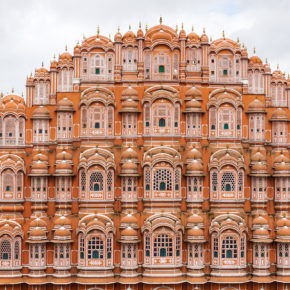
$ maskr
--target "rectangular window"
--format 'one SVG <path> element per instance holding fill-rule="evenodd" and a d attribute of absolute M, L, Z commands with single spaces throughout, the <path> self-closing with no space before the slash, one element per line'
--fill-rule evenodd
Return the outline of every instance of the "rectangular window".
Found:
<path fill-rule="evenodd" d="M 227 75 L 228 74 L 228 70 L 223 70 L 223 75 Z"/>
<path fill-rule="evenodd" d="M 159 68 L 159 73 L 164 73 L 165 72 L 165 68 L 164 65 L 160 65 Z"/>
<path fill-rule="evenodd" d="M 95 72 L 96 74 L 100 74 L 100 69 L 98 68 L 96 68 Z"/>

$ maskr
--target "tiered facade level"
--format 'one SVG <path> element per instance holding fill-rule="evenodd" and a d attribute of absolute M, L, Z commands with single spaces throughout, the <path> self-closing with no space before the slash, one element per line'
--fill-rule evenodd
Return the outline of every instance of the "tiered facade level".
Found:
<path fill-rule="evenodd" d="M 50 69 L 40 68 L 27 80 L 26 105 L 22 98 L 13 94 L 1 97 L 0 108 L 0 282 L 5 289 L 128 289 L 132 290 L 175 289 L 287 289 L 290 281 L 290 180 L 289 135 L 290 82 L 280 70 L 273 71 L 256 56 L 249 57 L 246 49 L 237 42 L 224 37 L 210 42 L 205 32 L 200 36 L 193 32 L 186 34 L 183 29 L 178 33 L 173 29 L 161 23 L 143 32 L 140 27 L 136 35 L 130 30 L 123 37 L 118 31 L 113 41 L 99 34 L 85 39 L 74 48 L 74 55 L 66 52 L 51 62 Z"/>

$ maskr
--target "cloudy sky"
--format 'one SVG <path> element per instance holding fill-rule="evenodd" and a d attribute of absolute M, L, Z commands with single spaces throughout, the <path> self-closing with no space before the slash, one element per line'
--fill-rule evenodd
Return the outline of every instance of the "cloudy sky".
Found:
<path fill-rule="evenodd" d="M 290 0 L 284 0 L 183 0 L 83 0 L 79 1 L 71 0 L 0 0 L 0 92 L 9 93 L 13 87 L 17 94 L 25 93 L 25 80 L 28 75 L 41 65 L 42 61 L 47 68 L 51 59 L 64 51 L 66 44 L 71 53 L 76 42 L 86 36 L 95 35 L 99 24 L 101 34 L 106 36 L 115 34 L 119 24 L 121 33 L 125 33 L 130 23 L 132 30 L 137 31 L 140 20 L 144 29 L 146 24 L 150 26 L 158 24 L 160 15 L 163 17 L 163 23 L 174 27 L 183 23 L 185 29 L 188 33 L 193 25 L 197 33 L 202 33 L 202 28 L 206 27 L 206 33 L 214 39 L 221 37 L 223 29 L 226 36 L 236 40 L 238 36 L 241 42 L 244 42 L 248 49 L 249 55 L 252 55 L 254 46 L 257 53 L 264 61 L 266 57 L 274 70 L 279 63 L 281 71 L 290 73 Z"/>

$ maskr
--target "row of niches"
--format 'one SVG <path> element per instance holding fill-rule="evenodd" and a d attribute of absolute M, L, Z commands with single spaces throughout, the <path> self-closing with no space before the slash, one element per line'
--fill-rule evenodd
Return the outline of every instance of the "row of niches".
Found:
<path fill-rule="evenodd" d="M 240 271 L 244 271 L 248 268 L 249 264 L 253 264 L 253 272 L 263 268 L 265 276 L 270 275 L 270 268 L 271 264 L 284 269 L 284 275 L 290 275 L 290 224 L 289 215 L 277 216 L 274 221 L 272 217 L 265 215 L 250 216 L 247 221 L 241 216 L 234 214 L 221 214 L 210 219 L 207 228 L 205 225 L 206 215 L 200 212 L 188 214 L 183 220 L 172 214 L 165 213 L 155 214 L 144 218 L 144 222 L 140 222 L 140 215 L 125 214 L 120 217 L 120 227 L 116 229 L 113 218 L 103 214 L 92 214 L 84 216 L 76 221 L 69 215 L 55 217 L 51 225 L 47 216 L 33 216 L 24 227 L 28 229 L 28 237 L 24 239 L 23 225 L 12 219 L 0 220 L 0 247 L 1 251 L 0 260 L 0 269 L 13 270 L 20 270 L 22 266 L 43 271 L 46 269 L 48 255 L 53 261 L 52 267 L 63 267 L 58 270 L 65 271 L 76 265 L 84 269 L 107 270 L 114 270 L 114 265 L 124 270 L 137 270 L 140 265 L 157 267 L 172 266 L 180 268 L 184 263 L 188 270 L 202 270 L 207 265 L 211 265 L 213 269 L 230 269 Z M 77 222 L 77 229 L 72 228 L 73 222 Z M 27 263 L 23 264 L 23 259 L 26 254 Z M 204 274 L 196 272 L 199 276 Z"/>
<path fill-rule="evenodd" d="M 14 154 L 5 154 L 0 157 L 1 165 L 0 187 L 3 200 L 23 200 L 23 190 L 29 188 L 30 194 L 26 198 L 36 201 L 43 201 L 53 199 L 60 201 L 66 201 L 74 199 L 113 202 L 117 196 L 121 193 L 121 200 L 135 202 L 141 199 L 154 201 L 163 200 L 181 200 L 185 198 L 189 201 L 196 202 L 202 202 L 209 196 L 210 201 L 243 201 L 251 196 L 251 200 L 265 202 L 274 195 L 277 202 L 288 202 L 290 198 L 290 166 L 288 149 L 272 151 L 271 165 L 265 148 L 261 146 L 252 147 L 250 158 L 250 163 L 245 164 L 245 157 L 239 150 L 227 148 L 218 150 L 212 154 L 206 167 L 200 148 L 190 147 L 182 154 L 175 149 L 167 146 L 158 146 L 145 151 L 141 161 L 134 147 L 125 148 L 115 156 L 114 152 L 100 147 L 88 149 L 82 152 L 76 160 L 74 165 L 72 154 L 64 150 L 57 153 L 53 165 L 49 160 L 47 152 L 41 151 L 33 155 L 29 168 L 22 158 Z M 24 183 L 24 179 L 28 175 L 30 179 L 30 184 Z"/>
<path fill-rule="evenodd" d="M 74 109 L 72 101 L 64 97 L 57 105 L 55 112 L 50 112 L 46 106 L 40 106 L 34 109 L 31 118 L 33 122 L 32 135 L 32 143 L 48 143 L 54 140 L 72 140 L 76 138 L 126 136 L 130 137 L 151 136 L 184 136 L 190 138 L 235 138 L 247 140 L 254 142 L 264 142 L 283 145 L 288 145 L 288 112 L 281 108 L 275 109 L 268 118 L 264 103 L 256 98 L 248 106 L 248 111 L 243 110 L 242 97 L 239 93 L 234 101 L 228 93 L 221 90 L 218 95 L 210 98 L 207 112 L 203 108 L 200 98 L 191 96 L 199 94 L 194 87 L 186 97 L 185 109 L 181 112 L 181 100 L 176 96 L 177 90 L 173 96 L 152 98 L 147 96 L 142 100 L 143 109 L 139 110 L 137 91 L 129 87 L 126 93 L 128 97 L 122 98 L 121 119 L 117 114 L 115 103 L 112 93 L 107 92 L 107 96 L 95 90 L 90 90 L 81 98 L 80 107 L 80 124 L 75 124 L 74 117 Z M 0 118 L 0 138 L 2 145 L 24 145 L 27 122 L 24 108 L 20 110 L 15 108 L 8 110 L 4 108 Z M 10 97 L 10 101 L 14 103 L 11 95 L 4 98 Z M 57 118 L 52 120 L 52 115 Z M 245 121 L 250 124 L 244 125 Z"/>

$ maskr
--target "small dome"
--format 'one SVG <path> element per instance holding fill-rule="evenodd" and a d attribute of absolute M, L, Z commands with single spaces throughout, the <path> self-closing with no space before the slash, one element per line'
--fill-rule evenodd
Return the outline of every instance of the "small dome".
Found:
<path fill-rule="evenodd" d="M 263 102 L 262 102 L 257 98 L 255 99 L 251 102 L 249 103 L 248 107 L 248 111 L 251 112 L 251 111 L 256 112 L 261 112 L 259 111 L 264 112 L 265 110 L 265 106 Z"/>
<path fill-rule="evenodd" d="M 137 224 L 138 220 L 137 219 L 134 215 L 130 214 L 129 214 L 125 216 L 121 219 L 121 223 L 132 223 Z"/>
<path fill-rule="evenodd" d="M 134 236 L 138 236 L 138 232 L 134 229 L 130 227 L 127 228 L 123 230 L 122 229 L 121 236 L 132 236 L 130 237 Z"/>
<path fill-rule="evenodd" d="M 281 108 L 278 108 L 272 113 L 271 120 L 276 121 L 280 121 L 278 120 L 284 121 L 288 121 L 288 116 L 286 111 Z"/>
<path fill-rule="evenodd" d="M 72 159 L 72 154 L 68 153 L 68 152 L 63 150 L 63 151 L 58 153 L 56 156 L 56 160 L 67 160 L 71 161 Z"/>
<path fill-rule="evenodd" d="M 8 101 L 5 105 L 5 110 L 16 110 L 17 109 L 17 105 L 13 100 L 12 98 L 9 103 Z"/>
<path fill-rule="evenodd" d="M 269 234 L 268 230 L 262 227 L 260 228 L 259 228 L 255 230 L 254 230 L 253 234 L 254 238 L 256 236 L 268 236 Z"/>
<path fill-rule="evenodd" d="M 32 115 L 32 119 L 50 119 L 50 114 L 47 108 L 43 106 L 38 106 L 40 107 L 37 107 L 34 111 Z"/>
<path fill-rule="evenodd" d="M 121 153 L 121 159 L 138 159 L 138 155 L 136 151 L 131 147 L 128 148 L 124 151 Z"/>
<path fill-rule="evenodd" d="M 160 31 L 156 32 L 153 34 L 151 39 L 153 40 L 151 41 L 159 40 L 161 39 L 166 40 L 170 42 L 172 41 L 172 39 L 171 35 L 163 30 L 158 30 Z"/>
<path fill-rule="evenodd" d="M 259 57 L 254 55 L 255 56 L 253 56 L 249 59 L 249 63 L 255 65 L 262 65 L 262 61 Z"/>
<path fill-rule="evenodd" d="M 125 33 L 123 37 L 123 41 L 126 42 L 126 41 L 128 42 L 136 40 L 136 36 L 130 29 L 129 31 Z"/>
<path fill-rule="evenodd" d="M 123 96 L 127 97 L 138 96 L 138 94 L 137 90 L 136 90 L 130 86 L 129 87 L 122 91 L 122 96 Z"/>
<path fill-rule="evenodd" d="M 269 225 L 268 224 L 267 220 L 263 217 L 261 216 L 257 216 L 257 217 L 253 219 L 253 225 L 261 224 L 265 225 Z"/>
<path fill-rule="evenodd" d="M 103 227 L 105 226 L 103 222 L 97 218 L 94 218 L 94 219 L 89 222 L 88 221 L 87 228 L 96 226 Z"/>
<path fill-rule="evenodd" d="M 46 163 L 42 161 L 39 160 L 35 162 L 31 165 L 31 169 L 34 171 L 35 170 L 46 170 L 44 171 L 48 170 L 48 167 Z"/>
<path fill-rule="evenodd" d="M 251 155 L 251 161 L 264 161 L 266 160 L 266 156 L 262 153 L 261 152 L 259 149 L 258 151 Z"/>
<path fill-rule="evenodd" d="M 120 32 L 119 31 L 115 34 L 114 39 L 114 41 L 117 42 L 121 42 L 122 40 L 122 36 Z"/>
<path fill-rule="evenodd" d="M 137 112 L 138 110 L 138 103 L 135 101 L 131 99 L 127 99 L 123 101 L 122 102 L 122 112 Z"/>
<path fill-rule="evenodd" d="M 39 153 L 34 155 L 32 159 L 34 161 L 39 161 L 37 160 L 44 161 L 48 161 L 48 156 L 39 152 Z"/>
<path fill-rule="evenodd" d="M 36 239 L 36 237 L 40 238 L 42 237 L 46 237 L 46 234 L 44 230 L 39 227 L 35 228 L 30 231 L 30 237 L 35 237 Z"/>
<path fill-rule="evenodd" d="M 121 174 L 129 175 L 131 174 L 135 174 L 133 175 L 137 174 L 138 170 L 137 164 L 133 162 L 130 160 L 127 161 L 121 165 Z"/>
<path fill-rule="evenodd" d="M 200 215 L 196 214 L 192 214 L 192 215 L 188 217 L 187 222 L 187 223 L 191 223 L 198 224 L 203 223 L 203 219 Z"/>
<path fill-rule="evenodd" d="M 274 158 L 274 163 L 283 163 L 281 162 L 287 163 L 289 162 L 289 158 L 285 156 L 283 152 L 281 150 L 281 153 Z"/>
<path fill-rule="evenodd" d="M 290 225 L 290 220 L 288 218 L 284 217 L 282 218 L 281 218 L 277 221 L 276 226 L 279 227 L 287 226 L 288 228 Z"/>
<path fill-rule="evenodd" d="M 143 38 L 144 36 L 143 29 L 142 31 L 141 26 L 139 26 L 139 28 L 137 32 L 137 38 Z"/>
<path fill-rule="evenodd" d="M 188 34 L 187 39 L 188 42 L 199 42 L 200 40 L 199 35 L 194 32 L 192 30 L 192 32 Z"/>
<path fill-rule="evenodd" d="M 204 33 L 202 34 L 200 40 L 201 38 L 201 42 L 205 42 L 208 43 L 209 41 L 208 36 Z"/>
<path fill-rule="evenodd" d="M 267 168 L 266 164 L 265 164 L 260 161 L 256 163 L 251 167 L 252 172 L 253 171 L 266 171 L 267 169 Z"/>
<path fill-rule="evenodd" d="M 204 235 L 204 231 L 198 227 L 196 226 L 192 228 L 187 230 L 187 236 L 199 237 L 203 237 Z"/>
<path fill-rule="evenodd" d="M 179 33 L 179 38 L 186 38 L 186 33 L 184 29 L 181 29 Z"/>
<path fill-rule="evenodd" d="M 71 172 L 72 168 L 72 165 L 68 162 L 64 160 L 56 164 L 56 170 L 70 170 Z"/>
<path fill-rule="evenodd" d="M 64 98 L 60 100 L 57 104 L 57 111 L 71 111 L 75 110 L 73 108 L 73 104 L 71 100 L 66 97 L 64 97 Z"/>
<path fill-rule="evenodd" d="M 194 160 L 187 165 L 187 171 L 201 171 L 202 173 L 203 169 L 202 161 L 200 160 L 194 159 L 196 160 Z"/>
<path fill-rule="evenodd" d="M 73 58 L 71 54 L 66 51 L 67 52 L 62 53 L 59 57 L 60 60 L 63 60 L 72 61 L 72 57 Z"/>
<path fill-rule="evenodd" d="M 186 91 L 185 95 L 186 97 L 190 97 L 194 98 L 197 97 L 201 97 L 202 95 L 201 91 L 196 88 L 193 86 L 188 90 Z"/>
<path fill-rule="evenodd" d="M 289 171 L 289 165 L 287 163 L 283 162 L 279 163 L 278 162 L 276 166 L 275 167 L 275 171 Z"/>
<path fill-rule="evenodd" d="M 186 157 L 188 159 L 201 159 L 202 157 L 202 156 L 201 152 L 194 147 L 189 151 L 187 152 Z"/>
<path fill-rule="evenodd" d="M 283 226 L 283 227 L 277 230 L 277 236 L 290 236 L 290 227 L 286 226 Z"/>
<path fill-rule="evenodd" d="M 47 225 L 46 222 L 43 220 L 39 218 L 34 219 L 32 222 L 31 220 L 30 227 L 45 227 L 46 229 Z"/>
<path fill-rule="evenodd" d="M 201 109 L 201 103 L 198 101 L 194 99 L 191 100 L 187 102 L 186 103 L 186 110 L 189 111 L 189 110 L 192 111 L 200 111 Z"/>
<path fill-rule="evenodd" d="M 63 226 L 66 225 L 71 225 L 71 223 L 70 219 L 66 218 L 68 217 L 62 216 L 58 218 L 55 220 L 55 225 Z"/>

